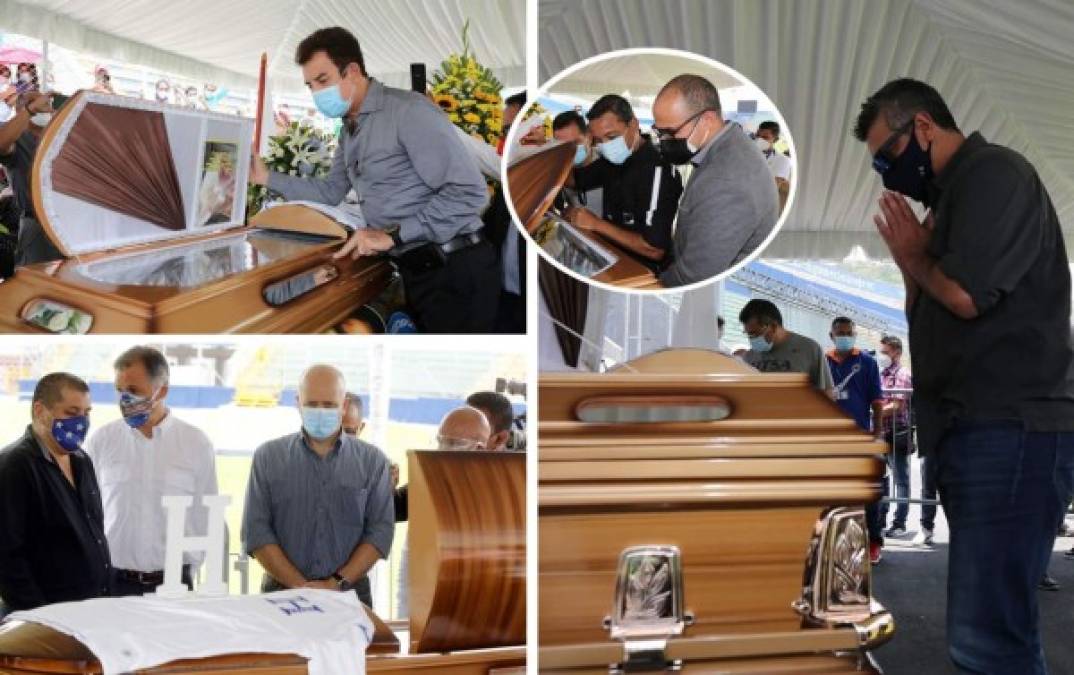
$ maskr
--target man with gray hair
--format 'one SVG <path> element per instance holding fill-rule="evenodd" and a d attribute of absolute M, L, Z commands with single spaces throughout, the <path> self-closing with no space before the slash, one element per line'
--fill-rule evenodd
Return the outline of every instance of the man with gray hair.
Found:
<path fill-rule="evenodd" d="M 680 286 L 710 279 L 728 270 L 751 254 L 771 234 L 779 215 L 779 199 L 769 169 L 757 148 L 738 124 L 724 123 L 718 90 L 711 82 L 697 75 L 683 74 L 672 79 L 662 88 L 653 105 L 654 125 L 663 158 L 675 165 L 691 164 L 695 167 L 688 179 L 679 208 L 673 243 L 673 262 L 660 276 L 661 283 L 668 287 Z"/>
<path fill-rule="evenodd" d="M 122 353 L 114 362 L 115 384 L 122 418 L 103 425 L 86 443 L 86 452 L 93 460 L 99 479 L 104 510 L 105 529 L 115 568 L 114 595 L 141 595 L 154 592 L 163 582 L 166 544 L 166 512 L 161 504 L 164 496 L 191 496 L 195 499 L 187 514 L 185 531 L 188 536 L 205 536 L 208 524 L 208 512 L 201 497 L 218 494 L 214 445 L 203 431 L 175 416 L 165 403 L 169 390 L 170 369 L 165 355 L 153 347 L 137 346 Z M 192 587 L 194 572 L 205 555 L 186 552 L 181 578 L 188 587 Z"/>
<path fill-rule="evenodd" d="M 378 448 L 341 431 L 346 389 L 342 372 L 329 365 L 313 365 L 303 373 L 298 393 L 302 430 L 265 443 L 256 449 L 247 489 L 241 536 L 244 550 L 258 560 L 267 573 L 262 584 L 262 592 L 303 587 L 355 592 L 367 606 L 373 605 L 368 573 L 378 559 L 388 557 L 394 534 L 393 496 L 389 476 L 389 460 Z"/>

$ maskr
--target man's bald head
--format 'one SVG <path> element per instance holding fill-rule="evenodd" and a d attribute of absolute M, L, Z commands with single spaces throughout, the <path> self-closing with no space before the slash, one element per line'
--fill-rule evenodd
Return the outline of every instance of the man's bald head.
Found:
<path fill-rule="evenodd" d="M 664 85 L 654 101 L 652 109 L 654 120 L 653 127 L 661 141 L 670 138 L 686 139 L 698 147 L 706 145 L 724 125 L 718 89 L 708 80 L 698 75 L 682 74 L 672 79 Z"/>
<path fill-rule="evenodd" d="M 685 105 L 685 109 L 690 115 L 706 111 L 711 111 L 722 116 L 722 107 L 718 90 L 709 80 L 700 76 L 691 74 L 682 74 L 674 78 L 665 84 L 657 96 L 657 100 L 675 100 Z"/>
<path fill-rule="evenodd" d="M 342 409 L 346 395 L 346 386 L 343 374 L 335 367 L 325 364 L 316 364 L 308 368 L 303 374 L 300 381 L 298 391 L 299 404 L 303 407 L 315 407 L 328 408 L 333 407 Z"/>
<path fill-rule="evenodd" d="M 438 432 L 438 444 L 440 450 L 472 450 L 483 449 L 491 433 L 491 427 L 485 415 L 478 409 L 468 405 L 456 408 L 445 415 L 440 424 Z"/>

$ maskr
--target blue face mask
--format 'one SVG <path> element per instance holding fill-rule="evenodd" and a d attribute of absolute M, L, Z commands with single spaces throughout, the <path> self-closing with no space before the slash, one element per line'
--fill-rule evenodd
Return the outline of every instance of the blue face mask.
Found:
<path fill-rule="evenodd" d="M 750 337 L 749 340 L 752 352 L 764 353 L 769 352 L 772 348 L 773 344 L 762 335 L 757 335 L 759 336 Z"/>
<path fill-rule="evenodd" d="M 609 141 L 599 144 L 598 148 L 601 155 L 610 162 L 617 165 L 621 165 L 629 158 L 632 153 L 631 149 L 627 145 L 623 135 Z"/>
<path fill-rule="evenodd" d="M 854 348 L 855 342 L 855 336 L 834 336 L 835 349 L 840 352 L 849 352 Z"/>
<path fill-rule="evenodd" d="M 576 148 L 576 152 L 573 161 L 573 166 L 580 166 L 584 162 L 588 155 L 588 150 L 587 146 L 583 144 L 579 144 Z"/>
<path fill-rule="evenodd" d="M 51 430 L 53 437 L 62 449 L 68 452 L 74 452 L 82 446 L 88 432 L 89 426 L 88 417 L 83 415 L 61 419 L 54 419 Z"/>
<path fill-rule="evenodd" d="M 341 96 L 339 85 L 337 84 L 313 93 L 314 102 L 319 111 L 328 118 L 340 118 L 344 116 L 350 108 L 351 102 L 345 99 Z"/>
<path fill-rule="evenodd" d="M 339 430 L 341 425 L 341 412 L 339 408 L 317 408 L 303 406 L 301 410 L 303 428 L 310 437 L 317 440 L 329 438 Z"/>
<path fill-rule="evenodd" d="M 124 392 L 120 395 L 119 404 L 124 420 L 130 427 L 136 429 L 141 427 L 148 423 L 153 405 L 152 396 L 146 397 L 133 394 L 129 392 Z"/>

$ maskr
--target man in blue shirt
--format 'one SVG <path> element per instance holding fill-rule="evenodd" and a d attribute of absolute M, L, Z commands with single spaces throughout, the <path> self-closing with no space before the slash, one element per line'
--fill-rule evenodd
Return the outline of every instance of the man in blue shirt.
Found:
<path fill-rule="evenodd" d="M 874 424 L 879 422 L 883 404 L 879 368 L 873 357 L 855 347 L 856 329 L 853 320 L 844 316 L 833 319 L 830 336 L 836 347 L 827 354 L 827 361 L 833 380 L 835 401 L 863 430 L 879 435 L 879 427 Z M 870 541 L 870 558 L 873 565 L 880 562 L 883 543 L 883 524 L 878 503 L 866 504 L 866 517 Z"/>

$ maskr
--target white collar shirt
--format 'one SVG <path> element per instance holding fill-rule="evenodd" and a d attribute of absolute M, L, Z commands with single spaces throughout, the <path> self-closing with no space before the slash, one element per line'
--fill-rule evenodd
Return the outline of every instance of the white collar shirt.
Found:
<path fill-rule="evenodd" d="M 206 535 L 208 513 L 201 503 L 201 496 L 218 494 L 214 448 L 208 436 L 195 426 L 178 419 L 169 411 L 148 438 L 121 419 L 106 424 L 90 436 L 85 447 L 94 464 L 100 486 L 104 510 L 105 529 L 114 568 L 144 572 L 161 571 L 165 564 L 166 513 L 161 503 L 161 497 L 167 495 L 189 495 L 194 497 L 194 504 L 187 512 L 186 533 L 189 537 Z M 184 563 L 198 565 L 204 557 L 203 553 L 184 553 Z"/>

